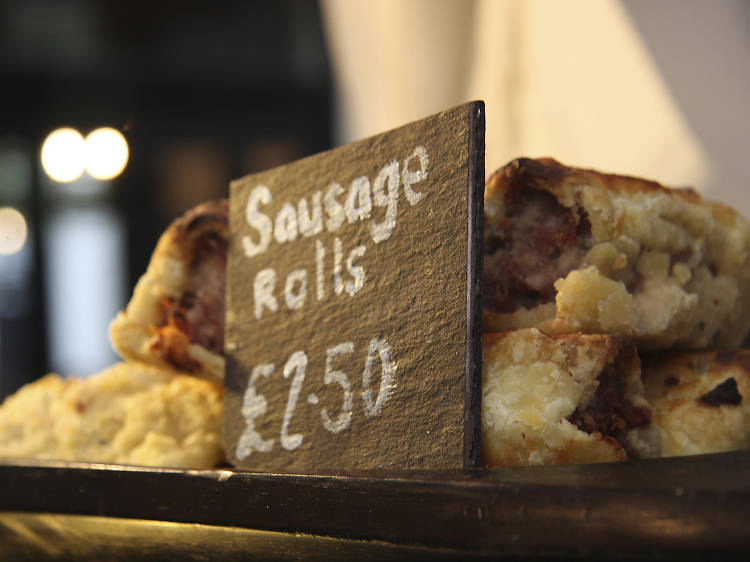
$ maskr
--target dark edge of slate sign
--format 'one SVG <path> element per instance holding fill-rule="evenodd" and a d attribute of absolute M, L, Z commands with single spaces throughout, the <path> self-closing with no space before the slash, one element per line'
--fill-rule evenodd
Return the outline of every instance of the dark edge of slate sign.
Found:
<path fill-rule="evenodd" d="M 483 297 L 482 286 L 484 227 L 485 142 L 485 106 L 483 101 L 477 101 L 469 104 L 469 149 L 468 182 L 469 186 L 467 264 L 467 327 L 466 366 L 465 371 L 466 383 L 464 419 L 465 431 L 464 454 L 464 466 L 467 468 L 479 466 L 481 452 L 482 353 L 481 345 L 482 327 L 482 305 Z"/>

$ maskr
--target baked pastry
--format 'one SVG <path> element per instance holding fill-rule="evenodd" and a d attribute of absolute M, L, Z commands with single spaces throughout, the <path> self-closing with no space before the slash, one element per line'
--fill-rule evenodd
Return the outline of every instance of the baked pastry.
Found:
<path fill-rule="evenodd" d="M 484 325 L 487 332 L 536 327 L 548 333 L 588 332 L 621 334 L 632 338 L 640 348 L 695 347 L 738 347 L 750 327 L 750 222 L 728 207 L 704 200 L 692 190 L 668 189 L 652 181 L 567 167 L 551 159 L 521 159 L 512 161 L 487 179 L 485 197 Z"/>
<path fill-rule="evenodd" d="M 534 328 L 483 336 L 482 457 L 484 465 L 537 465 L 604 462 L 659 456 L 659 432 L 650 423 L 651 409 L 643 394 L 638 356 L 631 342 L 620 336 L 579 334 L 547 335 Z"/>
<path fill-rule="evenodd" d="M 125 311 L 120 312 L 110 325 L 110 337 L 113 347 L 123 358 L 171 368 L 215 381 L 222 381 L 224 372 L 223 344 L 227 250 L 229 236 L 227 199 L 201 204 L 173 222 L 159 239 L 147 269 L 136 285 L 131 299 Z"/>
<path fill-rule="evenodd" d="M 224 457 L 220 437 L 222 418 L 222 388 L 214 383 L 160 368 L 134 363 L 118 363 L 90 377 L 66 379 L 50 374 L 24 386 L 0 404 L 0 457 L 128 464 L 182 468 L 211 468 L 222 462 Z"/>
<path fill-rule="evenodd" d="M 744 349 L 733 351 L 709 351 L 661 354 L 643 357 L 643 379 L 647 398 L 651 402 L 654 413 L 654 423 L 661 432 L 663 456 L 675 456 L 721 452 L 750 448 L 750 350 Z"/>

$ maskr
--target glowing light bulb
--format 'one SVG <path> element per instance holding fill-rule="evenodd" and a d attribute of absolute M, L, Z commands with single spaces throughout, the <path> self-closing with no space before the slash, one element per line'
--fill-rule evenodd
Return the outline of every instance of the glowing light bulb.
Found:
<path fill-rule="evenodd" d="M 41 152 L 41 160 L 43 168 L 49 177 L 58 182 L 65 183 L 70 182 L 80 177 L 84 169 L 84 149 L 85 141 L 79 132 L 71 128 L 62 128 L 54 131 L 44 141 Z"/>
<path fill-rule="evenodd" d="M 85 167 L 88 173 L 93 177 L 100 180 L 109 180 L 119 175 L 125 169 L 129 156 L 128 144 L 120 132 L 112 128 L 100 128 L 91 132 L 85 139 Z"/>
<path fill-rule="evenodd" d="M 26 220 L 22 214 L 16 209 L 9 207 L 2 207 L 0 210 L 0 254 L 8 255 L 13 254 L 21 250 L 26 242 L 28 231 Z"/>

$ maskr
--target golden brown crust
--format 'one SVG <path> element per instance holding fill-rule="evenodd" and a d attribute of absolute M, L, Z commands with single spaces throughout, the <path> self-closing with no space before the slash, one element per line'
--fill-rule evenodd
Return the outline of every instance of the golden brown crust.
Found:
<path fill-rule="evenodd" d="M 750 223 L 729 207 L 704 200 L 692 190 L 667 188 L 653 181 L 568 167 L 550 159 L 516 159 L 488 178 L 485 191 L 485 302 L 484 321 L 487 331 L 500 331 L 535 326 L 549 333 L 600 332 L 626 335 L 643 348 L 701 348 L 711 346 L 731 347 L 739 345 L 750 327 Z"/>
<path fill-rule="evenodd" d="M 607 335 L 572 334 L 549 336 L 533 328 L 500 334 L 488 334 L 483 337 L 482 456 L 485 465 L 536 465 L 619 461 L 631 457 L 653 457 L 659 454 L 658 434 L 649 424 L 650 408 L 643 396 L 638 357 L 632 344 L 624 338 Z"/>
<path fill-rule="evenodd" d="M 532 187 L 538 189 L 566 189 L 577 184 L 597 184 L 603 189 L 616 193 L 632 195 L 638 193 L 661 194 L 682 199 L 687 202 L 697 204 L 707 204 L 723 209 L 728 208 L 718 203 L 705 202 L 698 193 L 689 188 L 681 189 L 668 188 L 655 181 L 631 176 L 626 176 L 587 169 L 567 166 L 552 158 L 547 157 L 538 159 L 526 158 L 516 158 L 492 174 L 487 182 L 488 189 L 500 189 L 505 190 L 514 186 Z"/>
<path fill-rule="evenodd" d="M 0 404 L 0 457 L 127 464 L 181 468 L 213 468 L 224 460 L 221 444 L 222 403 L 222 387 L 210 382 L 168 370 L 131 362 L 116 364 L 86 378 L 64 378 L 51 374 L 23 387 Z"/>
<path fill-rule="evenodd" d="M 226 253 L 229 236 L 227 199 L 201 204 L 173 222 L 159 239 L 146 272 L 138 282 L 126 310 L 119 313 L 110 325 L 110 338 L 115 349 L 123 358 L 171 368 L 216 381 L 222 381 L 224 368 L 223 346 L 224 296 Z"/>
<path fill-rule="evenodd" d="M 677 456 L 730 451 L 750 448 L 750 350 L 708 351 L 643 355 L 643 378 L 647 397 L 653 406 L 655 423 L 662 434 L 663 456 Z"/>

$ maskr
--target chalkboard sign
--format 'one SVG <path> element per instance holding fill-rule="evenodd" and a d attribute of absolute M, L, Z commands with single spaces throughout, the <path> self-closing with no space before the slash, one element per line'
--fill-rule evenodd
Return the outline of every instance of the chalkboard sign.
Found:
<path fill-rule="evenodd" d="M 473 466 L 478 462 L 480 401 L 480 294 L 484 164 L 484 103 L 472 102 L 388 132 L 232 182 L 230 210 L 231 236 L 227 282 L 225 413 L 224 440 L 229 462 L 239 467 L 265 471 L 312 472 L 329 469 L 440 469 Z"/>

